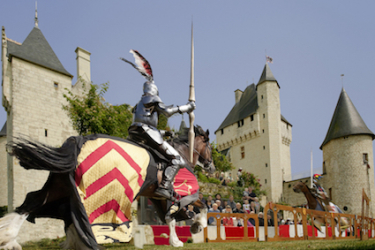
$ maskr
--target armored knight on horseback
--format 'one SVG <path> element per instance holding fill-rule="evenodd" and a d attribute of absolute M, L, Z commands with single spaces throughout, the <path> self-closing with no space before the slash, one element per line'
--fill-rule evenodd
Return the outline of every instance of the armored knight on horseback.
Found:
<path fill-rule="evenodd" d="M 158 87 L 154 84 L 152 72 L 149 62 L 137 51 L 131 49 L 130 51 L 135 57 L 136 65 L 121 57 L 121 59 L 130 64 L 140 72 L 147 80 L 143 86 L 143 94 L 141 99 L 133 109 L 133 122 L 129 129 L 129 138 L 136 141 L 147 145 L 155 149 L 169 160 L 169 164 L 164 168 L 161 182 L 155 192 L 157 194 L 169 200 L 173 200 L 173 181 L 180 168 L 184 168 L 187 163 L 173 147 L 163 140 L 163 136 L 170 135 L 167 131 L 159 131 L 157 128 L 159 114 L 163 114 L 168 117 L 169 117 L 178 112 L 181 113 L 189 113 L 193 111 L 196 106 L 194 102 L 189 102 L 185 105 L 174 107 L 165 105 L 159 96 Z"/>
<path fill-rule="evenodd" d="M 318 198 L 324 202 L 324 205 L 329 205 L 329 197 L 326 192 L 324 188 L 320 185 L 319 180 L 323 177 L 319 174 L 314 174 L 313 179 L 313 190 L 316 192 L 314 192 L 317 197 Z"/>

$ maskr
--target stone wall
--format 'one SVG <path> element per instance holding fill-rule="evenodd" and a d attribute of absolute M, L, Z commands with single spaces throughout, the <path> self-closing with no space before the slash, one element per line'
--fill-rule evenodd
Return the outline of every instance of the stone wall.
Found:
<path fill-rule="evenodd" d="M 5 206 L 7 206 L 7 195 L 6 195 L 8 191 L 7 186 L 7 160 L 6 146 L 7 140 L 5 136 L 1 137 L 0 136 L 0 207 Z M 1 194 L 3 194 L 5 195 L 1 195 Z"/>

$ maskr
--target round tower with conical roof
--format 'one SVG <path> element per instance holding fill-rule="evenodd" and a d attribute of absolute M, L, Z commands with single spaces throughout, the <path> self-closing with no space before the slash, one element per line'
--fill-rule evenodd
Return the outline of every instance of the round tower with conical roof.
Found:
<path fill-rule="evenodd" d="M 322 181 L 323 186 L 333 202 L 341 208 L 344 213 L 357 214 L 361 214 L 362 196 L 362 189 L 364 189 L 368 197 L 372 200 L 370 204 L 370 213 L 375 209 L 375 199 L 373 155 L 373 146 L 372 142 L 374 138 L 373 132 L 368 128 L 356 109 L 343 87 L 326 136 L 320 148 L 323 152 L 323 171 L 324 177 Z"/>

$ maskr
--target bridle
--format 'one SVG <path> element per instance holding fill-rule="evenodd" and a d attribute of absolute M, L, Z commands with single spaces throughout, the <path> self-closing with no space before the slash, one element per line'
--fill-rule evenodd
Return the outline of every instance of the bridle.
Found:
<path fill-rule="evenodd" d="M 194 148 L 194 152 L 199 155 L 198 160 L 201 163 L 205 169 L 207 169 L 209 168 L 213 161 L 211 155 L 211 159 L 209 160 L 205 158 Z M 208 144 L 208 140 L 203 141 L 206 143 L 205 151 L 203 152 L 207 152 L 208 149 L 212 154 L 212 148 L 210 144 L 209 142 Z M 189 147 L 188 143 L 185 143 L 186 146 Z"/>

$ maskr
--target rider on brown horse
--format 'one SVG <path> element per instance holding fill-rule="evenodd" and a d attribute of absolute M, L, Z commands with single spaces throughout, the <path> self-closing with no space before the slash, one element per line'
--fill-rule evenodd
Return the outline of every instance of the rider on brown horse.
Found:
<path fill-rule="evenodd" d="M 320 184 L 319 181 L 323 176 L 319 174 L 314 174 L 313 179 L 313 187 L 312 191 L 315 191 L 314 194 L 316 197 L 320 199 L 324 203 L 323 206 L 327 208 L 324 209 L 327 210 L 329 209 L 325 206 L 329 206 L 330 204 L 330 199 L 325 190 Z"/>
<path fill-rule="evenodd" d="M 165 134 L 165 131 L 160 131 L 156 128 L 158 123 L 158 118 L 159 114 L 163 114 L 169 117 L 177 112 L 181 113 L 191 113 L 196 107 L 194 102 L 189 102 L 185 105 L 175 107 L 171 106 L 166 106 L 159 97 L 158 87 L 154 83 L 151 67 L 147 60 L 137 51 L 131 50 L 130 52 L 135 56 L 137 66 L 125 59 L 121 58 L 121 59 L 130 64 L 140 72 L 148 81 L 144 83 L 143 90 L 144 94 L 142 95 L 141 99 L 133 109 L 133 122 L 129 129 L 129 138 L 138 142 L 146 144 L 156 150 L 169 160 L 169 165 L 164 168 L 162 180 L 155 192 L 157 194 L 167 199 L 174 200 L 173 196 L 172 183 L 179 169 L 184 168 L 187 163 L 173 147 L 162 139 Z"/>

